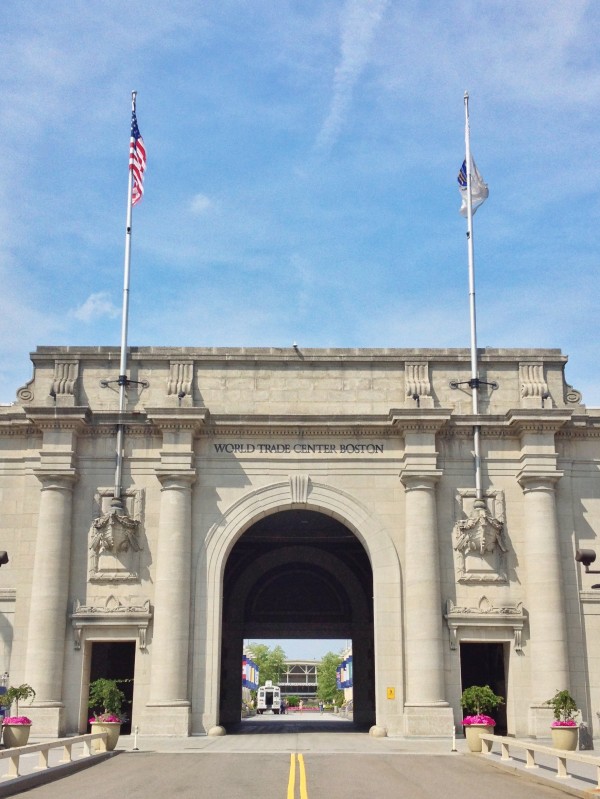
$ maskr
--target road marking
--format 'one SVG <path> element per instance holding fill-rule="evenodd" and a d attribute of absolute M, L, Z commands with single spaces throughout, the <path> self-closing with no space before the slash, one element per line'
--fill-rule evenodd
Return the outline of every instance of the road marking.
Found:
<path fill-rule="evenodd" d="M 298 754 L 300 785 L 300 799 L 308 799 L 306 776 L 303 754 Z"/>
<path fill-rule="evenodd" d="M 296 756 L 298 760 L 299 774 L 299 781 L 300 799 L 308 799 L 306 775 L 304 760 L 303 755 L 292 753 L 290 757 L 290 769 L 288 781 L 287 799 L 294 799 L 295 792 L 296 772 Z"/>
<path fill-rule="evenodd" d="M 288 783 L 287 799 L 294 799 L 295 775 L 295 754 L 293 753 L 291 754 L 290 769 Z"/>

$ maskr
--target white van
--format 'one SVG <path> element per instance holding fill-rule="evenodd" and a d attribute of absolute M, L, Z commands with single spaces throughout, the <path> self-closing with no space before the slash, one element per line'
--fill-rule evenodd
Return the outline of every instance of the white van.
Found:
<path fill-rule="evenodd" d="M 275 714 L 280 714 L 281 708 L 281 700 L 280 687 L 273 685 L 272 681 L 268 680 L 265 685 L 258 688 L 257 697 L 257 713 L 262 714 L 270 710 Z"/>

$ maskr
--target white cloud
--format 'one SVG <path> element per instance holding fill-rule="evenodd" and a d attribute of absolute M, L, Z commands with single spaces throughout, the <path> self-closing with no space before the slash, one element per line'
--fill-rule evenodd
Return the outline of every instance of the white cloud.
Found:
<path fill-rule="evenodd" d="M 88 323 L 100 318 L 115 318 L 120 314 L 120 310 L 114 305 L 107 292 L 98 292 L 90 295 L 84 303 L 71 313 L 79 320 Z"/>
<path fill-rule="evenodd" d="M 341 60 L 335 71 L 333 97 L 328 116 L 325 120 L 318 135 L 316 145 L 318 149 L 325 149 L 333 144 L 339 134 L 350 107 L 354 86 L 368 62 L 371 46 L 375 33 L 388 5 L 388 0 L 348 0 L 342 16 L 341 45 Z"/>
<path fill-rule="evenodd" d="M 201 193 L 194 195 L 190 203 L 190 212 L 195 215 L 202 215 L 211 208 L 213 204 L 211 200 L 205 195 Z"/>

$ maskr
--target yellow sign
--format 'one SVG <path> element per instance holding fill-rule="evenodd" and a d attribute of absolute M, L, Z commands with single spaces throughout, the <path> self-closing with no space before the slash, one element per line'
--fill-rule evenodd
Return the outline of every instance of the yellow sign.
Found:
<path fill-rule="evenodd" d="M 395 688 L 393 687 L 388 687 L 387 690 L 387 698 L 392 700 L 395 699 Z"/>

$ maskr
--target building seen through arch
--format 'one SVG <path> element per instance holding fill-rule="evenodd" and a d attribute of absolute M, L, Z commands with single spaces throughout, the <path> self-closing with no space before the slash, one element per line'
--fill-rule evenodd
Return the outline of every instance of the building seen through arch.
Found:
<path fill-rule="evenodd" d="M 573 557 L 577 548 L 596 549 L 600 530 L 600 409 L 588 409 L 565 379 L 566 357 L 557 349 L 480 350 L 479 416 L 471 416 L 470 351 L 459 349 L 130 348 L 126 411 L 119 413 L 116 347 L 40 347 L 32 354 L 33 376 L 10 407 L 0 407 L 0 544 L 11 560 L 0 571 L 0 672 L 9 671 L 11 684 L 31 683 L 37 695 L 28 712 L 40 737 L 86 730 L 88 683 L 103 670 L 130 678 L 129 715 L 141 734 L 199 735 L 240 721 L 240 668 L 244 641 L 262 638 L 332 638 L 353 640 L 354 719 L 360 727 L 395 736 L 444 736 L 461 721 L 460 694 L 467 684 L 486 680 L 505 696 L 504 715 L 497 721 L 511 735 L 548 736 L 552 711 L 543 703 L 559 689 L 570 689 L 592 734 L 597 735 L 600 683 L 596 643 L 600 638 L 600 592 Z M 481 428 L 482 496 L 476 497 L 473 461 L 473 425 Z M 120 490 L 115 492 L 116 425 L 122 425 L 124 453 Z"/>

